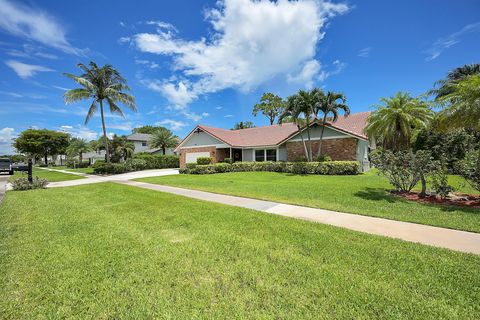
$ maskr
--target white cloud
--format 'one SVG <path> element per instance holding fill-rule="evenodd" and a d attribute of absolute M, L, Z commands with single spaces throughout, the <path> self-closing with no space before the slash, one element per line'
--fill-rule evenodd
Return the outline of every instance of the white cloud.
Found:
<path fill-rule="evenodd" d="M 55 70 L 43 66 L 37 65 L 26 64 L 15 60 L 8 60 L 4 63 L 16 72 L 19 77 L 23 79 L 27 79 L 35 75 L 36 73 L 41 72 L 50 72 Z"/>
<path fill-rule="evenodd" d="M 187 123 L 170 119 L 166 119 L 156 123 L 156 125 L 163 126 L 164 126 L 174 131 L 176 131 L 180 130 L 184 127 L 188 125 Z"/>
<path fill-rule="evenodd" d="M 206 112 L 203 112 L 202 115 L 202 117 L 208 117 L 210 114 Z"/>
<path fill-rule="evenodd" d="M 0 94 L 10 96 L 14 98 L 20 98 L 24 97 L 24 95 L 14 92 L 0 91 Z"/>
<path fill-rule="evenodd" d="M 83 50 L 73 47 L 66 38 L 66 32 L 63 27 L 59 24 L 55 18 L 42 10 L 7 0 L 0 0 L 0 28 L 13 35 L 27 39 L 36 41 L 50 47 L 58 49 L 66 53 L 79 55 L 83 55 Z"/>
<path fill-rule="evenodd" d="M 246 91 L 278 76 L 285 76 L 306 68 L 304 76 L 315 70 L 313 63 L 317 44 L 325 36 L 321 30 L 329 18 L 347 12 L 349 8 L 346 4 L 336 4 L 306 0 L 300 1 L 277 1 L 225 0 L 217 2 L 217 7 L 206 11 L 206 18 L 213 28 L 213 32 L 207 39 L 203 38 L 197 41 L 188 41 L 177 37 L 177 32 L 171 25 L 161 22 L 148 22 L 157 26 L 157 33 L 140 33 L 128 38 L 140 51 L 173 57 L 174 71 L 181 73 L 183 79 L 175 81 L 150 81 L 147 85 L 152 89 L 161 93 L 172 103 L 183 108 L 202 94 L 214 92 L 227 88 L 235 88 Z M 121 41 L 129 41 L 125 38 Z"/>
<path fill-rule="evenodd" d="M 96 132 L 91 130 L 83 126 L 79 125 L 74 126 L 68 125 L 62 125 L 59 131 L 60 131 L 68 133 L 73 137 L 84 139 L 88 141 L 92 140 L 96 140 L 99 136 L 100 135 Z"/>
<path fill-rule="evenodd" d="M 155 69 L 159 67 L 160 66 L 156 63 L 148 60 L 139 59 L 135 59 L 135 63 L 140 65 L 144 65 L 151 69 Z"/>
<path fill-rule="evenodd" d="M 132 131 L 133 127 L 131 123 L 127 122 L 129 123 L 119 124 L 106 124 L 106 127 L 110 129 L 114 129 L 124 131 Z"/>
<path fill-rule="evenodd" d="M 218 106 L 214 109 L 219 110 L 223 109 L 222 108 L 221 106 Z"/>
<path fill-rule="evenodd" d="M 54 85 L 51 87 L 64 91 L 68 91 L 71 89 L 63 87 Z"/>
<path fill-rule="evenodd" d="M 357 55 L 358 56 L 364 58 L 365 58 L 369 57 L 371 52 L 371 48 L 369 47 L 365 47 L 367 48 L 364 48 L 360 50 L 359 51 Z"/>
<path fill-rule="evenodd" d="M 59 57 L 53 54 L 46 53 L 42 52 L 38 52 L 34 54 L 39 57 L 48 59 L 55 60 L 59 59 Z"/>
<path fill-rule="evenodd" d="M 11 145 L 13 141 L 12 141 L 16 136 L 14 128 L 5 127 L 5 128 L 0 129 L 0 155 L 7 154 L 12 154 L 14 151 L 12 145 Z"/>
<path fill-rule="evenodd" d="M 234 115 L 229 114 L 228 114 L 223 117 L 228 118 L 234 117 L 232 116 Z"/>
<path fill-rule="evenodd" d="M 441 38 L 434 42 L 430 48 L 424 52 L 428 55 L 425 59 L 426 61 L 430 61 L 435 59 L 439 57 L 443 51 L 452 47 L 459 43 L 461 41 L 461 37 L 468 33 L 480 31 L 480 22 L 476 22 L 478 23 L 469 24 L 465 26 L 460 30 L 445 37 Z"/>
<path fill-rule="evenodd" d="M 293 76 L 289 74 L 287 76 L 287 81 L 291 83 L 304 83 L 306 88 L 310 88 L 313 87 L 314 81 L 316 80 L 315 78 L 319 73 L 321 69 L 321 64 L 317 60 L 313 59 L 314 60 L 307 61 L 304 65 L 301 71 L 297 74 Z"/>

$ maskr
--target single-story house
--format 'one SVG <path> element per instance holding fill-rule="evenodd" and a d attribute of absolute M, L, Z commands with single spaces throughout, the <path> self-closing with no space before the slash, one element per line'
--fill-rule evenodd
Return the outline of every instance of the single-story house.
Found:
<path fill-rule="evenodd" d="M 298 128 L 294 123 L 285 123 L 280 125 L 274 125 L 235 130 L 229 130 L 201 125 L 197 125 L 182 141 L 175 150 L 180 156 L 180 167 L 185 167 L 185 163 L 195 163 L 198 157 L 211 157 L 214 162 L 222 162 L 226 158 L 230 158 L 234 161 L 294 161 L 304 157 L 304 149 Z M 336 122 L 328 122 L 325 127 L 322 146 L 322 154 L 330 156 L 334 160 L 355 160 L 360 162 L 364 170 L 369 169 L 368 152 L 371 144 L 364 130 L 369 112 L 353 113 L 347 117 L 340 116 Z M 315 123 L 310 127 L 310 133 L 312 144 L 313 155 L 317 154 L 321 129 L 322 125 Z M 303 137 L 308 139 L 304 127 Z"/>
<path fill-rule="evenodd" d="M 129 135 L 126 138 L 128 141 L 133 142 L 135 147 L 134 152 L 134 153 L 138 153 L 143 152 L 154 154 L 163 154 L 162 149 L 160 148 L 156 148 L 152 149 L 149 147 L 149 143 L 148 143 L 151 137 L 151 134 L 147 134 L 136 133 Z M 168 155 L 173 155 L 174 153 L 174 149 L 172 148 L 167 148 L 165 154 Z"/>

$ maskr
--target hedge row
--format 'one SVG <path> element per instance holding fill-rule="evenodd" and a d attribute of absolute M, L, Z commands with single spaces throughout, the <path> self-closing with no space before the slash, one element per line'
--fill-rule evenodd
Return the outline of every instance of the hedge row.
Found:
<path fill-rule="evenodd" d="M 220 163 L 208 165 L 187 164 L 186 168 L 180 170 L 180 173 L 191 174 L 209 174 L 229 172 L 265 171 L 300 174 L 336 175 L 355 175 L 359 173 L 359 164 L 355 161 L 331 161 L 327 162 L 236 162 L 232 164 L 226 163 Z"/>
<path fill-rule="evenodd" d="M 94 168 L 94 173 L 99 174 L 117 174 L 135 171 L 150 169 L 179 168 L 179 157 L 172 155 L 159 155 L 143 154 L 139 154 L 134 156 L 134 158 L 128 160 L 123 163 L 112 163 L 108 164 L 103 161 L 96 161 L 92 167 Z"/>

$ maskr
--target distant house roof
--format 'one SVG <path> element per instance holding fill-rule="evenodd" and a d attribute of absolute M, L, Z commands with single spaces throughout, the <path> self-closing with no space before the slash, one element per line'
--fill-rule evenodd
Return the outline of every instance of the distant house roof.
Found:
<path fill-rule="evenodd" d="M 199 129 L 207 133 L 228 145 L 235 147 L 249 147 L 272 146 L 279 145 L 299 131 L 295 123 L 284 123 L 284 124 L 234 130 L 224 129 L 201 125 L 197 125 L 193 131 L 183 140 L 177 148 L 181 148 L 183 141 L 187 140 L 192 133 Z M 370 112 L 353 113 L 347 117 L 340 116 L 336 122 L 332 123 L 327 123 L 327 126 L 362 139 L 368 139 L 363 130 Z"/>
<path fill-rule="evenodd" d="M 132 141 L 149 141 L 151 137 L 151 134 L 150 134 L 135 133 L 128 136 L 127 135 L 127 140 Z"/>

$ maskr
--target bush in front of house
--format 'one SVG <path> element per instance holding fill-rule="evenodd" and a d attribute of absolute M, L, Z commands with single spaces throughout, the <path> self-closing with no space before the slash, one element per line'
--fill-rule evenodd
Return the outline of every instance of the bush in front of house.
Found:
<path fill-rule="evenodd" d="M 147 167 L 147 163 L 144 159 L 130 158 L 125 163 L 126 172 L 127 171 L 138 171 L 145 170 Z"/>
<path fill-rule="evenodd" d="M 134 155 L 133 159 L 140 159 L 145 161 L 146 165 L 144 169 L 154 169 L 175 168 L 179 168 L 179 157 L 175 155 L 157 155 L 146 153 L 140 153 L 135 155 Z"/>
<path fill-rule="evenodd" d="M 86 168 L 90 166 L 89 162 L 84 162 L 86 161 L 79 162 L 78 160 L 72 159 L 67 159 L 65 162 L 65 166 L 68 168 Z"/>
<path fill-rule="evenodd" d="M 480 168 L 479 161 L 480 163 L 479 154 L 479 150 L 473 150 L 468 152 L 464 160 L 459 163 L 459 168 L 457 169 L 459 173 L 475 190 L 480 191 Z"/>
<path fill-rule="evenodd" d="M 276 172 L 300 174 L 338 175 L 355 175 L 359 173 L 359 164 L 355 161 L 332 161 L 330 162 L 236 162 L 232 164 L 225 163 L 221 163 L 206 165 L 196 165 L 188 164 L 184 169 L 180 170 L 180 173 L 201 174 L 208 174 L 230 172 L 248 172 L 259 171 Z"/>
<path fill-rule="evenodd" d="M 12 187 L 13 190 L 18 191 L 37 189 L 41 189 L 45 188 L 48 184 L 48 180 L 46 179 L 35 177 L 33 179 L 32 184 L 29 183 L 27 178 L 23 177 L 19 178 L 17 178 L 11 181 Z"/>
<path fill-rule="evenodd" d="M 125 164 L 119 163 L 107 163 L 103 161 L 96 161 L 94 165 L 92 166 L 95 174 L 119 174 L 127 172 L 127 168 L 126 168 Z"/>
<path fill-rule="evenodd" d="M 198 157 L 197 160 L 197 165 L 208 165 L 212 163 L 213 161 L 212 157 Z"/>

